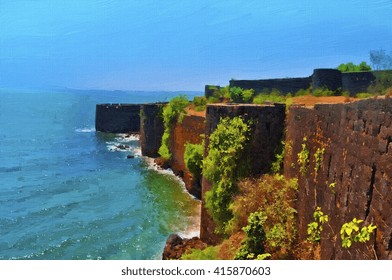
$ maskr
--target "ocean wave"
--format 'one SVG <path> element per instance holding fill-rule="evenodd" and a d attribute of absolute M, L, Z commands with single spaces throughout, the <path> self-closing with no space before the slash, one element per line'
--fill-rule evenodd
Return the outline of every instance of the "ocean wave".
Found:
<path fill-rule="evenodd" d="M 94 129 L 96 128 L 79 128 L 74 130 L 76 131 L 74 132 L 83 133 L 88 133 L 97 131 Z"/>
<path fill-rule="evenodd" d="M 118 136 L 114 139 L 119 142 L 124 142 L 139 141 L 140 138 L 138 134 L 115 134 Z"/>
<path fill-rule="evenodd" d="M 146 165 L 147 169 L 152 170 L 160 174 L 170 176 L 176 180 L 181 186 L 183 192 L 187 194 L 195 200 L 200 202 L 201 201 L 187 191 L 185 184 L 182 178 L 174 174 L 174 172 L 170 169 L 164 169 L 155 163 L 154 158 L 142 156 L 143 159 Z M 200 205 L 195 216 L 188 217 L 189 221 L 188 220 L 188 225 L 184 230 L 176 233 L 183 238 L 187 238 L 198 237 L 200 236 L 200 229 L 201 205 Z"/>
<path fill-rule="evenodd" d="M 139 141 L 139 135 L 135 134 L 116 134 L 114 141 L 110 141 L 106 142 L 108 151 L 115 152 L 130 152 L 135 157 L 140 157 L 142 156 L 140 144 L 135 146 L 135 141 Z"/>
<path fill-rule="evenodd" d="M 107 142 L 107 150 L 111 152 L 126 152 L 131 154 L 135 157 L 141 157 L 141 148 L 127 145 L 116 142 Z"/>

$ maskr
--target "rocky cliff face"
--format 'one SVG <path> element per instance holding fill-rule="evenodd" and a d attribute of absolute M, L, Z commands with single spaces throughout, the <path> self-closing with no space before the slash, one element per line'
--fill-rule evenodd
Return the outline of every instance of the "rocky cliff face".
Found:
<path fill-rule="evenodd" d="M 205 119 L 204 117 L 189 115 L 185 115 L 182 121 L 175 123 L 171 131 L 170 142 L 170 146 L 169 148 L 172 154 L 172 157 L 169 164 L 174 173 L 179 176 L 183 178 L 186 187 L 191 194 L 200 199 L 201 197 L 201 182 L 193 180 L 192 175 L 187 168 L 185 164 L 184 159 L 185 146 L 187 143 L 194 144 L 198 144 L 202 142 L 202 138 L 201 135 L 205 133 Z"/>
<path fill-rule="evenodd" d="M 313 221 L 313 212 L 317 206 L 321 207 L 322 211 L 329 216 L 329 224 L 323 229 L 321 244 L 321 259 L 392 259 L 392 195 L 391 191 L 392 157 L 392 100 L 388 99 L 378 100 L 371 99 L 347 104 L 317 105 L 312 109 L 297 107 L 291 108 L 287 120 L 285 175 L 290 178 L 299 177 L 299 188 L 297 206 L 298 216 L 299 240 L 305 240 L 307 236 L 307 224 Z M 364 220 L 363 226 L 372 223 L 376 225 L 377 229 L 371 240 L 365 244 L 355 244 L 349 249 L 343 249 L 341 245 L 340 230 L 344 223 L 349 222 L 354 218 Z M 302 149 L 303 143 L 309 151 L 309 163 L 306 167 L 307 171 L 300 173 L 301 165 L 298 161 L 298 154 Z M 317 149 L 325 149 L 323 156 L 315 156 Z"/>

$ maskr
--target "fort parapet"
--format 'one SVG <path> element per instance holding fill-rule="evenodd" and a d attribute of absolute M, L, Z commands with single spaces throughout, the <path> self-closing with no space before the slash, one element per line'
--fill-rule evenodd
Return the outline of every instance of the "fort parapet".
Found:
<path fill-rule="evenodd" d="M 336 69 L 314 69 L 313 73 L 310 77 L 298 78 L 270 79 L 252 80 L 231 80 L 229 83 L 230 87 L 239 87 L 245 89 L 254 89 L 256 93 L 260 93 L 276 89 L 285 95 L 289 93 L 294 94 L 300 90 L 305 90 L 310 88 L 314 89 L 323 88 L 327 88 L 333 91 L 338 90 L 349 92 L 350 96 L 354 96 L 358 93 L 367 92 L 369 86 L 373 85 L 377 78 L 381 76 L 384 73 L 392 73 L 390 70 L 380 71 L 356 72 L 347 72 L 343 73 Z M 210 96 L 215 88 L 219 89 L 219 86 L 206 86 L 205 93 L 206 97 Z"/>

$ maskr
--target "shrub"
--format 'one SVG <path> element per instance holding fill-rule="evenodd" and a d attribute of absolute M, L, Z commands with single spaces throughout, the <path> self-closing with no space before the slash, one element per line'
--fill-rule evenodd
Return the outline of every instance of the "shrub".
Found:
<path fill-rule="evenodd" d="M 333 91 L 326 88 L 318 88 L 314 90 L 313 89 L 312 95 L 317 97 L 321 97 L 332 96 L 336 95 L 336 91 Z"/>
<path fill-rule="evenodd" d="M 215 103 L 222 102 L 224 99 L 229 100 L 230 98 L 229 84 L 228 86 L 222 87 L 213 86 L 209 86 L 209 90 L 213 92 L 210 95 L 206 96 L 207 98 L 208 103 Z"/>
<path fill-rule="evenodd" d="M 261 255 L 265 254 L 264 243 L 266 239 L 266 235 L 264 229 L 264 224 L 267 218 L 261 210 L 260 212 L 255 212 L 250 214 L 248 220 L 248 225 L 245 227 L 243 229 L 247 236 L 235 257 L 236 260 L 254 259 Z"/>
<path fill-rule="evenodd" d="M 208 104 L 220 103 L 221 102 L 219 98 L 212 96 L 208 98 L 207 101 Z"/>
<path fill-rule="evenodd" d="M 356 98 L 362 99 L 371 98 L 369 97 L 374 97 L 374 94 L 368 93 L 357 93 L 356 96 Z"/>
<path fill-rule="evenodd" d="M 243 102 L 243 89 L 239 87 L 230 87 L 229 91 L 230 93 L 230 99 L 234 102 L 240 103 Z"/>
<path fill-rule="evenodd" d="M 265 93 L 258 94 L 255 98 L 254 96 L 253 103 L 256 104 L 262 104 L 266 102 L 283 103 L 287 102 L 286 101 L 286 96 L 281 95 L 279 91 L 275 90 L 274 89 L 271 93 L 263 94 Z"/>
<path fill-rule="evenodd" d="M 325 150 L 324 146 L 323 148 L 317 148 L 317 149 L 314 155 L 315 161 L 315 168 L 314 166 L 315 173 L 315 177 L 317 177 L 318 172 L 322 165 L 323 160 L 325 151 Z"/>
<path fill-rule="evenodd" d="M 184 115 L 186 113 L 185 108 L 188 106 L 189 102 L 185 95 L 180 95 L 175 97 L 168 102 L 170 103 L 166 105 L 163 110 L 162 115 L 164 123 L 164 131 L 161 142 L 161 145 L 158 151 L 161 157 L 168 161 L 172 157 L 169 149 L 169 145 L 170 133 L 173 122 L 177 120 L 181 122 Z"/>
<path fill-rule="evenodd" d="M 286 149 L 284 140 L 283 142 L 282 140 L 277 150 L 279 151 L 276 153 L 275 154 L 275 160 L 272 164 L 271 167 L 271 171 L 275 174 L 280 174 L 283 169 L 283 165 L 285 154 L 285 149 Z"/>
<path fill-rule="evenodd" d="M 243 102 L 247 103 L 251 103 L 253 99 L 254 93 L 255 93 L 254 89 L 246 89 L 248 90 L 243 90 L 242 94 L 243 98 Z"/>
<path fill-rule="evenodd" d="M 213 246 L 209 246 L 204 249 L 193 249 L 189 252 L 186 253 L 181 256 L 181 260 L 217 260 L 219 259 L 218 254 L 218 248 Z"/>
<path fill-rule="evenodd" d="M 199 112 L 200 111 L 204 111 L 206 108 L 207 100 L 204 96 L 200 97 L 196 97 L 198 96 L 194 97 L 193 101 L 194 107 L 195 105 L 195 110 Z"/>
<path fill-rule="evenodd" d="M 308 227 L 307 232 L 308 236 L 307 240 L 312 241 L 310 242 L 316 243 L 320 242 L 321 238 L 321 233 L 323 230 L 323 224 L 327 222 L 328 222 L 329 217 L 322 212 L 320 207 L 317 207 L 313 214 L 314 221 L 313 222 L 308 224 Z"/>
<path fill-rule="evenodd" d="M 236 184 L 237 179 L 246 173 L 246 165 L 242 165 L 239 161 L 248 142 L 250 129 L 249 125 L 240 117 L 236 117 L 232 119 L 227 118 L 221 119 L 216 129 L 210 136 L 207 156 L 203 161 L 203 174 L 212 184 L 212 189 L 206 193 L 206 207 L 217 225 L 216 229 L 218 233 L 224 233 L 226 230 L 227 222 L 232 218 L 232 214 L 229 208 L 233 194 L 235 194 L 237 189 Z"/>
<path fill-rule="evenodd" d="M 297 92 L 293 95 L 297 97 L 299 96 L 310 95 L 312 91 L 311 88 L 307 88 L 309 89 L 301 89 L 297 91 Z"/>
<path fill-rule="evenodd" d="M 300 166 L 300 173 L 304 176 L 306 173 L 308 169 L 309 159 L 309 151 L 306 145 L 307 139 L 306 137 L 303 138 L 303 142 L 301 145 L 302 149 L 301 150 L 297 155 L 297 161 Z"/>
<path fill-rule="evenodd" d="M 185 147 L 184 158 L 184 159 L 186 166 L 193 175 L 195 181 L 196 180 L 200 180 L 201 178 L 203 161 L 204 151 L 204 141 L 200 144 L 193 144 L 187 143 Z"/>
<path fill-rule="evenodd" d="M 239 87 L 230 87 L 229 90 L 229 98 L 230 98 L 232 102 L 241 103 L 251 103 L 253 99 L 255 91 L 253 90 L 255 89 L 247 89 L 245 90 Z"/>
<path fill-rule="evenodd" d="M 342 247 L 345 248 L 350 248 L 353 242 L 357 242 L 364 243 L 370 240 L 370 237 L 371 233 L 377 228 L 373 224 L 359 228 L 359 224 L 363 222 L 363 220 L 358 220 L 355 218 L 350 222 L 346 223 L 342 225 L 340 232 L 341 237 L 342 241 Z M 356 233 L 355 235 L 353 234 Z"/>
<path fill-rule="evenodd" d="M 238 184 L 238 193 L 230 207 L 233 213 L 233 217 L 229 224 L 229 228 L 231 232 L 236 232 L 247 225 L 250 214 L 261 211 L 267 218 L 263 225 L 263 229 L 265 232 L 266 239 L 264 245 L 267 252 L 272 254 L 276 258 L 285 258 L 289 256 L 293 248 L 296 236 L 296 219 L 294 205 L 298 188 L 297 178 L 288 180 L 281 175 L 264 175 L 256 180 L 247 179 L 241 180 Z"/>

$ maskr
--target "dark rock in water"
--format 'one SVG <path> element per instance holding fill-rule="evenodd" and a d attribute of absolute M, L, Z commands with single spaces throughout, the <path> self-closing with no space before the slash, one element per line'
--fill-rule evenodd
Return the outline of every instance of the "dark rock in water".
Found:
<path fill-rule="evenodd" d="M 128 145 L 120 144 L 121 145 L 117 145 L 115 146 L 119 149 L 126 150 L 124 149 L 129 149 L 130 147 Z"/>
<path fill-rule="evenodd" d="M 134 155 L 127 155 L 127 159 L 131 159 L 134 158 Z"/>
<path fill-rule="evenodd" d="M 207 244 L 201 241 L 199 237 L 194 237 L 190 239 L 181 238 L 179 235 L 175 234 L 171 234 L 167 239 L 163 254 L 162 255 L 162 259 L 165 260 L 169 260 L 180 259 L 183 254 L 191 250 L 192 249 L 205 249 L 207 246 Z"/>

